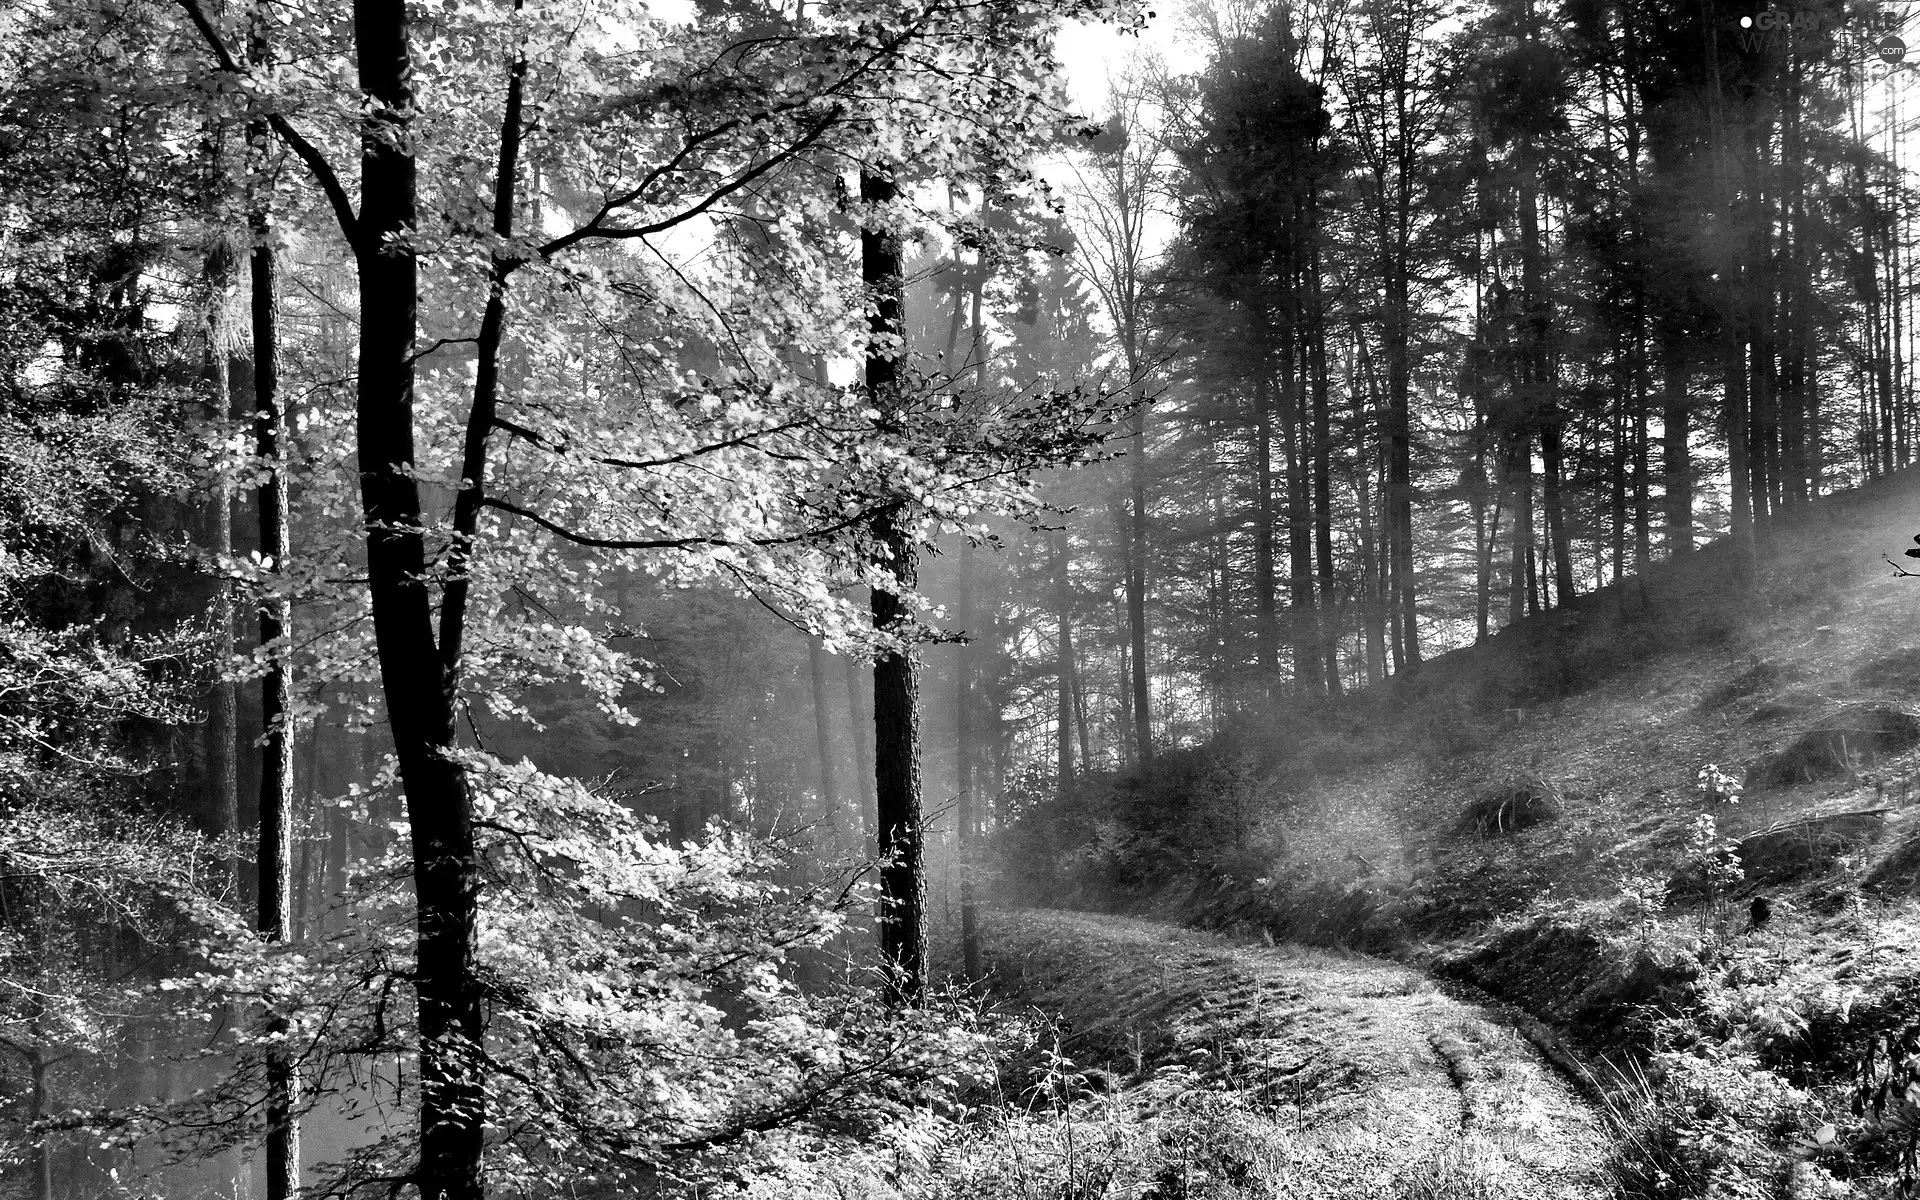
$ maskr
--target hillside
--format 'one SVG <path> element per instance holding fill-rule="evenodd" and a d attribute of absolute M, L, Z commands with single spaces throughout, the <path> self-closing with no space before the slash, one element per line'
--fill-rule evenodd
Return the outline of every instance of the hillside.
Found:
<path fill-rule="evenodd" d="M 1887 1125 L 1853 1115 L 1853 1074 L 1869 1044 L 1920 1017 L 1920 929 L 1913 898 L 1920 867 L 1920 581 L 1896 579 L 1884 561 L 1920 533 L 1920 479 L 1911 471 L 1823 502 L 1792 527 L 1777 529 L 1755 587 L 1743 594 L 1722 544 L 1499 634 L 1484 645 L 1437 658 L 1388 694 L 1353 698 L 1326 712 L 1291 714 L 1234 743 L 1171 755 L 1154 771 L 1101 782 L 1044 832 L 1083 905 L 1151 911 L 1276 939 L 1388 952 L 1513 1004 L 1570 1037 L 1626 1118 L 1616 1131 L 1637 1149 L 1615 1182 L 1626 1195 L 1888 1195 L 1912 1153 L 1915 1108 L 1894 1089 Z M 1034 845 L 1016 836 L 1006 845 L 1016 864 Z"/>

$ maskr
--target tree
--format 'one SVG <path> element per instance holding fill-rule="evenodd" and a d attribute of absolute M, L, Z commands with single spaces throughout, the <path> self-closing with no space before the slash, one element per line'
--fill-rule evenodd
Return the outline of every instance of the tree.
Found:
<path fill-rule="evenodd" d="M 349 43 L 323 22 L 277 25 L 269 39 L 289 69 L 268 80 L 235 48 L 234 15 L 180 2 L 244 116 L 264 120 L 322 193 L 353 262 L 360 303 L 354 434 L 372 638 L 407 811 L 416 925 L 420 1071 L 418 1162 L 401 1173 L 431 1198 L 481 1194 L 489 1089 L 496 1085 L 480 933 L 490 896 L 487 864 L 501 843 L 530 833 L 489 817 L 473 780 L 491 769 L 460 745 L 458 721 L 477 707 L 499 719 L 525 712 L 511 688 L 571 674 L 620 719 L 619 691 L 644 669 L 579 626 L 555 627 L 521 599 L 558 595 L 608 568 L 729 579 L 795 611 L 836 645 L 858 638 L 850 606 L 823 587 L 858 570 L 873 586 L 880 671 L 901 682 L 875 703 L 884 762 L 909 756 L 904 782 L 882 775 L 883 837 L 919 834 L 911 802 L 912 688 L 905 626 L 913 541 L 981 505 L 1019 506 L 1023 473 L 1088 441 L 1098 417 L 1058 404 L 918 424 L 866 416 L 871 400 L 795 376 L 791 359 L 872 344 L 887 362 L 886 326 L 860 331 L 862 292 L 838 276 L 834 191 L 814 164 L 825 151 L 877 165 L 907 141 L 944 147 L 915 164 L 942 177 L 1012 184 L 1022 156 L 1063 117 L 1051 90 L 1047 34 L 1059 10 L 989 13 L 962 6 L 787 17 L 759 13 L 687 30 L 618 4 L 594 12 L 633 31 L 642 52 L 578 51 L 575 7 L 458 8 L 427 24 L 393 0 L 357 0 Z M 779 235 L 750 239 L 711 225 L 707 270 L 691 275 L 660 243 L 722 212 L 770 216 Z M 349 56 L 369 105 L 361 112 L 305 105 Z M 590 365 L 610 380 L 565 407 L 546 403 L 543 388 Z M 358 199 L 349 192 L 336 147 L 358 141 Z M 455 491 L 450 514 L 434 514 L 424 482 L 441 477 Z M 596 325 L 609 340 L 597 355 L 571 339 Z M 564 219 L 560 234 L 525 218 L 535 208 Z M 869 376 L 883 410 L 892 381 Z M 439 353 L 467 345 L 469 362 Z M 442 335 L 421 347 L 420 325 Z"/>
<path fill-rule="evenodd" d="M 1140 763 L 1153 757 L 1152 709 L 1147 666 L 1148 453 L 1147 430 L 1151 378 L 1161 355 L 1149 320 L 1147 282 L 1153 266 L 1149 240 L 1165 156 L 1160 142 L 1143 127 L 1143 88 L 1137 79 L 1124 77 L 1111 84 L 1109 126 L 1089 144 L 1086 167 L 1075 169 L 1074 261 L 1077 271 L 1098 296 L 1113 329 L 1128 385 L 1139 399 L 1129 434 L 1128 511 L 1125 574 L 1134 752 Z"/>

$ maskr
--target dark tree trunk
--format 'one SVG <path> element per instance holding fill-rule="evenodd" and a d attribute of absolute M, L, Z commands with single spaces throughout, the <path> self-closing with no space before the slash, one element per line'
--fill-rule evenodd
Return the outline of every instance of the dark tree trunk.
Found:
<path fill-rule="evenodd" d="M 1563 451 L 1563 420 L 1559 405 L 1557 370 L 1552 347 L 1553 312 L 1545 250 L 1541 233 L 1539 205 L 1530 153 L 1521 168 L 1520 198 L 1523 286 L 1527 316 L 1528 407 L 1539 436 L 1542 464 L 1544 514 L 1556 598 L 1563 606 L 1572 600 L 1574 591 L 1569 541 L 1565 526 L 1561 488 L 1564 474 Z"/>
<path fill-rule="evenodd" d="M 1295 690 L 1304 697 L 1316 693 L 1325 685 L 1318 654 L 1319 640 L 1315 618 L 1313 530 L 1309 506 L 1308 449 L 1301 446 L 1302 434 L 1306 427 L 1303 395 L 1306 385 L 1305 373 L 1297 370 L 1302 346 L 1291 324 L 1284 339 L 1283 403 L 1282 418 L 1286 479 L 1286 512 L 1289 564 L 1289 624 Z"/>
<path fill-rule="evenodd" d="M 417 260 L 403 242 L 416 220 L 416 166 L 408 141 L 414 105 L 407 10 L 402 0 L 354 0 L 359 85 L 371 101 L 361 159 L 362 206 L 354 241 L 361 297 L 356 431 L 373 625 L 390 726 L 411 826 L 418 944 L 415 978 L 421 1046 L 420 1159 L 414 1181 L 424 1200 L 481 1200 L 485 1100 L 476 1053 L 485 1033 L 475 964 L 479 879 L 469 783 L 445 753 L 455 744 L 452 695 L 435 639 L 433 598 L 428 592 L 420 494 L 413 476 L 414 347 L 418 320 Z"/>
<path fill-rule="evenodd" d="M 30 1077 L 27 1118 L 29 1124 L 50 1115 L 51 1102 L 47 1079 L 49 1063 L 43 1051 L 36 1046 L 26 1051 Z M 33 1140 L 31 1154 L 35 1200 L 54 1200 L 54 1175 L 51 1131 L 41 1131 Z"/>
<path fill-rule="evenodd" d="M 258 926 L 266 941 L 283 942 L 292 939 L 292 836 L 295 783 L 291 672 L 278 643 L 291 632 L 291 599 L 281 594 L 266 598 L 259 611 L 260 642 L 274 657 L 262 684 L 262 725 L 265 741 L 259 796 L 258 867 Z M 252 363 L 257 454 L 267 473 L 256 494 L 260 549 L 276 576 L 283 572 L 291 556 L 289 488 L 284 468 L 285 420 L 279 395 L 275 257 L 266 210 L 256 206 L 249 216 L 253 243 L 250 255 Z M 266 1200 L 289 1200 L 300 1190 L 299 1129 L 294 1113 L 298 1100 L 298 1082 L 291 1059 L 284 1051 L 269 1054 L 266 1069 Z M 248 126 L 249 145 L 264 147 L 270 134 L 263 121 Z M 272 1017 L 270 1033 L 284 1033 L 286 1022 Z"/>
<path fill-rule="evenodd" d="M 1664 535 L 1666 548 L 1670 556 L 1693 550 L 1692 479 L 1693 470 L 1689 445 L 1691 369 L 1684 346 L 1676 342 L 1665 346 L 1663 426 Z"/>
<path fill-rule="evenodd" d="M 205 828 L 216 836 L 235 834 L 240 829 L 239 802 L 238 691 L 234 682 L 216 677 L 208 691 L 206 735 L 208 771 Z M 211 417 L 224 422 L 233 415 L 226 309 L 236 273 L 233 249 L 223 237 L 208 249 L 205 270 L 208 301 L 205 374 L 210 396 Z M 212 636 L 211 656 L 223 677 L 235 652 L 235 617 L 232 586 L 222 574 L 217 577 L 210 613 Z M 224 558 L 234 551 L 233 493 L 224 476 L 213 484 L 207 502 L 206 550 L 215 558 Z M 226 866 L 232 883 L 239 884 L 240 861 L 232 857 Z"/>
<path fill-rule="evenodd" d="M 1529 587 L 1531 546 L 1534 535 L 1532 492 L 1531 440 L 1523 429 L 1514 433 L 1508 452 L 1508 480 L 1512 495 L 1514 516 L 1508 594 L 1508 624 L 1516 624 L 1526 616 Z"/>
<path fill-rule="evenodd" d="M 1316 240 L 1309 267 L 1309 292 L 1311 311 L 1310 369 L 1312 392 L 1312 433 L 1314 533 L 1318 567 L 1320 654 L 1328 694 L 1338 696 L 1342 690 L 1339 663 L 1339 628 L 1335 618 L 1336 575 L 1333 548 L 1332 461 L 1332 435 L 1326 325 L 1318 246 L 1319 222 L 1316 193 L 1309 192 L 1309 228 Z"/>
<path fill-rule="evenodd" d="M 891 969 L 890 991 L 897 1003 L 916 1004 L 924 992 L 928 972 L 919 749 L 918 683 L 915 656 L 910 647 L 881 655 L 874 664 L 875 787 L 879 850 L 886 858 L 881 870 L 880 940 Z M 876 302 L 869 330 L 876 340 L 898 336 L 902 328 L 902 250 L 897 234 L 870 228 L 862 230 L 862 275 Z M 899 507 L 889 507 L 875 520 L 874 535 L 885 556 L 884 564 L 904 590 L 915 583 L 915 551 Z M 900 421 L 899 363 L 890 353 L 870 348 L 865 359 L 866 383 L 883 424 Z M 875 587 L 870 604 L 874 628 L 907 637 L 911 635 L 912 619 L 901 594 Z M 861 200 L 872 206 L 886 206 L 898 192 L 892 178 L 864 170 L 861 177 Z"/>
<path fill-rule="evenodd" d="M 1735 237 L 1722 237 L 1718 294 L 1721 321 L 1720 352 L 1724 398 L 1722 417 L 1730 446 L 1728 462 L 1736 578 L 1742 586 L 1750 586 L 1753 580 L 1754 534 L 1748 463 L 1748 393 L 1744 342 L 1745 324 L 1741 310 L 1741 263 Z M 1708 64 L 1709 152 L 1713 160 L 1714 201 L 1730 231 L 1739 229 L 1742 215 L 1736 202 L 1727 157 L 1731 143 L 1724 114 L 1725 83 L 1719 60 L 1719 30 L 1710 19 L 1703 28 Z"/>
<path fill-rule="evenodd" d="M 1270 698 L 1278 676 L 1278 626 L 1274 532 L 1273 474 L 1271 459 L 1271 383 L 1264 357 L 1254 379 L 1255 396 L 1254 461 L 1255 469 L 1255 646 L 1261 688 Z"/>

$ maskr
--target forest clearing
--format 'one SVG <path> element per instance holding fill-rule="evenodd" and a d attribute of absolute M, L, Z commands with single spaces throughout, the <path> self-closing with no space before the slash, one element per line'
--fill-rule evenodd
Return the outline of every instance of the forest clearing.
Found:
<path fill-rule="evenodd" d="M 994 1200 L 1920 1196 L 1920 468 L 1920 344 L 1906 11 L 1878 0 L 1187 0 L 1164 11 L 1124 0 L 9 0 L 0 15 L 0 1194 L 25 1200 L 706 1200 L 728 1196 Z"/>

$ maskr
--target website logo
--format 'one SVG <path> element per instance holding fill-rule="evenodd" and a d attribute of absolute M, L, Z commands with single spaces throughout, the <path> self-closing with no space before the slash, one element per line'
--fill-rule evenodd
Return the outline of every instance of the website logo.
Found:
<path fill-rule="evenodd" d="M 1812 9 L 1788 9 L 1773 7 L 1755 14 L 1742 16 L 1734 22 L 1742 51 L 1751 52 L 1786 52 L 1797 39 L 1825 33 L 1837 37 L 1841 30 L 1850 27 L 1865 37 L 1868 52 L 1890 67 L 1904 62 L 1908 47 L 1897 31 L 1905 25 L 1905 13 L 1882 8 L 1870 13 L 1849 15 Z"/>

